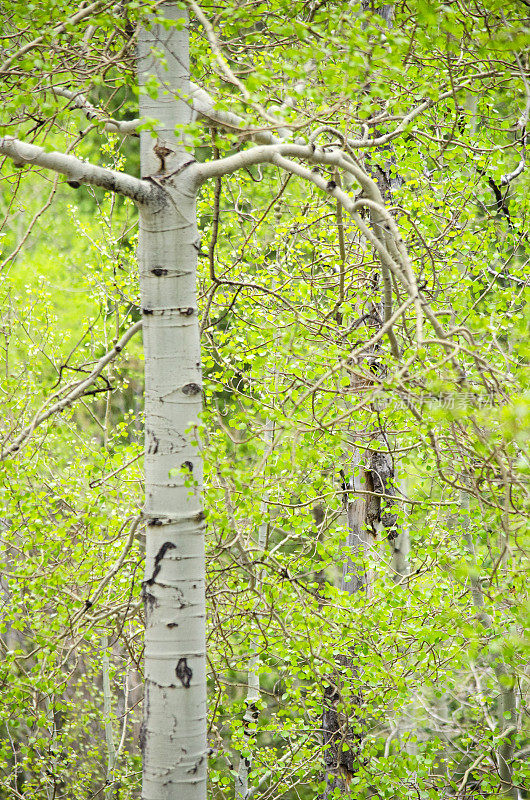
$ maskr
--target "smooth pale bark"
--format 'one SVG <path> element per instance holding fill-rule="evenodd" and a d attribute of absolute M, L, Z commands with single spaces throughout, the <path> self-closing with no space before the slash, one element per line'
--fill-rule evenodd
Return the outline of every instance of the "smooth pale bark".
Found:
<path fill-rule="evenodd" d="M 21 168 L 27 165 L 33 165 L 49 169 L 66 176 L 72 188 L 79 188 L 81 184 L 86 183 L 100 187 L 108 191 L 123 194 L 138 202 L 148 202 L 153 192 L 153 188 L 150 184 L 128 174 L 97 166 L 73 156 L 59 152 L 47 152 L 41 147 L 21 141 L 11 136 L 0 137 L 0 153 L 9 157 L 17 168 Z"/>
<path fill-rule="evenodd" d="M 88 120 L 101 123 L 105 131 L 111 133 L 117 133 L 123 136 L 136 134 L 136 130 L 141 123 L 141 119 L 125 120 L 121 121 L 113 118 L 107 118 L 103 112 L 91 104 L 81 92 L 76 92 L 60 87 L 50 87 L 53 94 L 68 99 L 70 108 L 81 110 Z"/>
<path fill-rule="evenodd" d="M 145 357 L 145 378 L 146 568 L 143 587 L 146 619 L 144 723 L 141 738 L 143 753 L 143 800 L 206 800 L 206 689 L 204 515 L 201 504 L 202 460 L 197 444 L 197 424 L 202 405 L 201 368 L 196 292 L 196 273 L 198 242 L 195 205 L 197 185 L 192 158 L 182 145 L 177 126 L 189 123 L 191 111 L 177 96 L 189 88 L 188 29 L 172 26 L 167 30 L 156 24 L 142 31 L 139 41 L 139 76 L 141 85 L 154 73 L 161 83 L 156 98 L 141 93 L 140 115 L 159 119 L 154 139 L 149 132 L 141 132 L 141 174 L 160 188 L 158 201 L 140 206 L 140 235 L 139 262 Z M 174 4 L 164 4 L 163 12 L 166 19 L 182 21 L 185 13 Z M 165 66 L 152 56 L 152 48 L 164 55 Z"/>
<path fill-rule="evenodd" d="M 398 534 L 393 537 L 389 537 L 392 557 L 391 564 L 391 572 L 393 581 L 408 586 L 408 579 L 410 572 L 409 558 L 410 546 L 410 537 L 408 527 L 406 523 L 400 525 L 396 532 Z M 403 497 L 407 496 L 406 480 L 400 479 L 400 492 Z"/>
<path fill-rule="evenodd" d="M 114 740 L 112 718 L 112 693 L 110 679 L 110 662 L 108 652 L 109 645 L 107 636 L 103 636 L 101 644 L 102 660 L 102 676 L 104 711 L 104 723 L 105 737 L 107 749 L 107 763 L 105 787 L 104 794 L 105 800 L 111 800 L 114 794 L 113 779 L 116 762 L 116 750 Z"/>
<path fill-rule="evenodd" d="M 410 571 L 408 555 L 410 550 L 410 540 L 408 528 L 402 526 L 396 538 L 391 541 L 392 555 L 392 560 L 391 564 L 392 570 L 392 577 L 395 583 L 401 583 L 408 584 L 408 578 Z"/>
<path fill-rule="evenodd" d="M 143 587 L 146 622 L 144 718 L 140 739 L 143 755 L 143 800 L 206 800 L 206 692 L 204 515 L 201 504 L 202 460 L 197 445 L 197 428 L 202 396 L 198 316 L 195 289 L 198 242 L 195 202 L 199 182 L 193 159 L 176 136 L 177 126 L 190 123 L 192 111 L 176 97 L 189 91 L 188 34 L 185 25 L 162 26 L 155 24 L 139 33 L 139 82 L 143 85 L 151 74 L 158 75 L 161 85 L 155 97 L 140 94 L 140 114 L 159 120 L 154 139 L 148 131 L 141 134 L 141 168 L 143 179 L 105 169 L 62 153 L 52 153 L 9 137 L 0 137 L 0 153 L 9 156 L 17 167 L 31 164 L 63 173 L 74 189 L 86 182 L 130 197 L 138 203 L 140 219 L 139 266 L 145 359 L 145 473 L 146 569 Z M 133 326 L 86 380 L 71 389 L 68 396 L 37 416 L 22 438 L 30 436 L 35 426 L 78 397 L 140 326 Z M 183 12 L 174 3 L 163 4 L 164 17 L 175 22 L 187 22 Z"/>
<path fill-rule="evenodd" d="M 309 181 L 341 202 L 415 301 L 419 292 L 408 275 L 405 254 L 401 252 L 399 235 L 390 217 L 383 242 L 368 229 L 356 212 L 370 204 L 382 215 L 385 211 L 375 182 L 342 151 L 328 152 L 311 144 L 265 145 L 197 168 L 178 136 L 178 127 L 190 123 L 193 111 L 180 98 L 191 97 L 186 30 L 155 25 L 139 34 L 139 76 L 141 85 L 154 73 L 162 82 L 156 95 L 140 94 L 140 115 L 158 120 L 154 138 L 150 132 L 141 132 L 141 179 L 97 167 L 65 154 L 51 153 L 8 137 L 0 138 L 0 152 L 10 156 L 18 167 L 29 163 L 65 174 L 74 188 L 84 182 L 132 197 L 139 204 L 140 220 L 139 258 L 146 369 L 145 425 L 146 429 L 146 573 L 143 587 L 146 609 L 145 685 L 144 718 L 141 740 L 144 758 L 143 800 L 206 800 L 206 702 L 203 514 L 200 499 L 202 481 L 201 456 L 194 443 L 201 404 L 201 382 L 199 337 L 195 289 L 198 242 L 194 201 L 200 181 L 259 162 L 271 162 Z M 363 188 L 365 197 L 357 203 L 333 183 L 299 164 L 284 158 L 285 154 L 334 166 L 349 172 Z M 175 4 L 162 3 L 164 16 L 176 22 L 185 18 Z M 352 773 L 353 748 L 349 756 L 341 755 L 341 767 Z M 345 728 L 333 696 L 340 738 Z M 362 524 L 358 536 L 370 535 Z M 363 140 L 358 146 L 371 146 Z"/>

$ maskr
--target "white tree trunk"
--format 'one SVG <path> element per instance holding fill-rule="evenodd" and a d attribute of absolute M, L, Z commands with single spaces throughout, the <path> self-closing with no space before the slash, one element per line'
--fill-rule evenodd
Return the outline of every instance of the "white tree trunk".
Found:
<path fill-rule="evenodd" d="M 359 452 L 355 450 L 350 466 L 352 470 L 352 475 L 350 480 L 351 488 L 358 493 L 351 498 L 348 494 L 345 504 L 348 528 L 349 532 L 346 543 L 350 555 L 343 565 L 343 572 L 341 586 L 342 590 L 352 595 L 361 590 L 367 591 L 369 597 L 371 593 L 372 574 L 368 566 L 368 560 L 370 552 L 375 543 L 375 538 L 366 526 L 367 504 L 367 497 L 365 493 L 369 488 L 365 468 L 360 464 L 361 458 Z"/>
<path fill-rule="evenodd" d="M 246 710 L 243 717 L 244 735 L 244 744 L 247 746 L 254 732 L 249 726 L 259 720 L 259 709 L 257 704 L 261 697 L 260 677 L 259 673 L 260 659 L 258 652 L 259 643 L 256 637 L 252 635 L 250 639 L 250 649 L 252 653 L 249 662 L 247 684 Z M 235 799 L 246 800 L 249 796 L 249 779 L 252 767 L 252 756 L 241 755 L 237 775 L 235 781 Z M 258 529 L 257 548 L 260 553 L 265 549 L 267 541 L 269 514 L 269 492 L 264 490 L 260 511 L 261 515 L 261 522 Z M 252 587 L 258 599 L 255 613 L 258 614 L 262 588 L 262 569 L 258 568 L 251 582 Z M 265 425 L 264 440 L 266 448 L 270 448 L 274 438 L 274 422 L 268 418 Z"/>
<path fill-rule="evenodd" d="M 188 28 L 153 26 L 142 31 L 139 41 L 139 85 L 155 74 L 161 83 L 156 97 L 140 94 L 140 115 L 157 119 L 156 138 L 144 130 L 141 134 L 141 174 L 160 187 L 158 200 L 140 206 L 140 238 L 139 261 L 145 359 L 145 383 L 146 567 L 144 589 L 146 624 L 144 721 L 141 739 L 143 754 L 143 800 L 206 800 L 206 689 L 204 519 L 201 503 L 202 461 L 197 444 L 197 425 L 202 401 L 199 333 L 196 294 L 197 234 L 195 204 L 197 186 L 192 157 L 184 148 L 175 127 L 190 122 L 191 110 L 175 96 L 189 87 Z M 184 11 L 167 2 L 162 8 L 166 19 L 184 21 Z M 152 48 L 164 54 L 164 65 L 152 57 Z"/>

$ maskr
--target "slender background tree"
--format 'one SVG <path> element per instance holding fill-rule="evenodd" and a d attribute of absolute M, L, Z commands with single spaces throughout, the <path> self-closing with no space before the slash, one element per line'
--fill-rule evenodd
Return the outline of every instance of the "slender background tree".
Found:
<path fill-rule="evenodd" d="M 189 2 L 60 4 L 29 9 L 17 2 L 5 4 L 0 71 L 3 77 L 4 272 L 3 619 L 5 706 L 2 734 L 6 796 L 139 796 L 139 753 L 143 753 L 143 798 L 265 797 L 362 796 L 525 796 L 526 698 L 523 577 L 527 567 L 526 234 L 525 148 L 530 96 L 521 3 L 395 5 L 392 29 L 380 23 L 391 11 L 339 2 L 202 5 Z M 413 547 L 409 576 L 392 574 L 390 551 L 379 546 L 385 505 L 393 516 L 388 530 L 410 530 Z M 323 698 L 332 701 L 333 736 L 322 725 Z M 406 479 L 407 496 L 394 485 L 389 465 Z M 143 724 L 139 729 L 140 671 L 144 671 Z M 368 573 L 376 577 L 369 591 L 344 592 L 365 584 Z M 145 454 L 140 443 L 143 373 Z M 85 730 L 106 732 L 94 745 Z M 370 545 L 359 562 L 357 539 Z M 143 353 L 134 337 L 142 329 Z"/>

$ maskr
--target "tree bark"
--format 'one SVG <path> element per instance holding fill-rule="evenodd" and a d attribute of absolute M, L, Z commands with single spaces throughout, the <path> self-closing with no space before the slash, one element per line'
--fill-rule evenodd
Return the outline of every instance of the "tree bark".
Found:
<path fill-rule="evenodd" d="M 78 188 L 84 183 L 101 187 L 108 191 L 123 194 L 138 202 L 148 202 L 153 189 L 150 184 L 128 174 L 97 166 L 73 156 L 59 152 L 47 152 L 41 147 L 17 140 L 14 136 L 0 137 L 0 152 L 12 159 L 15 166 L 21 168 L 29 164 L 52 170 L 67 177 L 67 181 L 72 188 Z"/>
<path fill-rule="evenodd" d="M 146 619 L 144 719 L 141 740 L 143 755 L 143 800 L 206 800 L 206 687 L 204 519 L 201 502 L 202 461 L 198 445 L 198 420 L 202 405 L 200 345 L 196 295 L 196 273 L 198 242 L 195 201 L 198 186 L 193 159 L 185 148 L 177 126 L 190 123 L 191 111 L 177 96 L 189 88 L 187 17 L 175 4 L 164 3 L 163 14 L 172 23 L 168 29 L 155 23 L 141 32 L 139 43 L 139 76 L 141 88 L 151 74 L 159 79 L 156 97 L 140 93 L 140 115 L 157 119 L 156 138 L 146 131 L 141 132 L 141 175 L 160 189 L 156 200 L 140 206 L 140 235 L 139 262 L 145 358 L 145 470 L 146 568 L 143 589 Z M 153 56 L 153 50 L 164 55 L 162 60 Z"/>

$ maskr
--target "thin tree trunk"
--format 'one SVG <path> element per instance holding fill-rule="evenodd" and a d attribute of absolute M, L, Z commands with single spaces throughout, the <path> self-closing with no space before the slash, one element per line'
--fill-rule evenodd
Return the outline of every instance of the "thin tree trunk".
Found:
<path fill-rule="evenodd" d="M 247 692 L 245 713 L 243 717 L 244 735 L 244 744 L 248 745 L 251 738 L 256 733 L 249 727 L 258 721 L 259 709 L 257 704 L 261 697 L 259 669 L 260 657 L 257 651 L 259 645 L 255 637 L 251 636 L 250 642 L 252 654 L 249 661 L 247 681 Z M 240 756 L 238 772 L 235 782 L 235 797 L 244 800 L 249 797 L 249 779 L 252 767 L 252 758 L 250 754 Z M 265 490 L 261 503 L 261 522 L 258 529 L 257 547 L 259 551 L 264 551 L 267 541 L 269 506 L 269 493 Z M 258 568 L 252 583 L 252 588 L 257 598 L 258 614 L 262 587 L 262 570 Z M 274 423 L 271 419 L 265 422 L 264 442 L 267 449 L 271 446 L 274 436 Z"/>
<path fill-rule="evenodd" d="M 105 786 L 104 794 L 105 800 L 112 800 L 114 793 L 113 780 L 116 761 L 116 750 L 114 740 L 112 717 L 112 694 L 110 680 L 110 663 L 108 653 L 109 644 L 107 636 L 103 636 L 101 642 L 102 664 L 102 677 L 104 709 L 103 713 L 104 717 L 104 723 L 105 737 L 107 749 L 107 762 Z"/>
<path fill-rule="evenodd" d="M 164 3 L 163 15 L 174 23 L 167 29 L 157 23 L 141 32 L 139 42 L 139 76 L 141 86 L 154 74 L 161 82 L 156 97 L 140 94 L 140 115 L 158 120 L 155 139 L 146 130 L 141 133 L 141 173 L 161 188 L 158 201 L 140 206 L 140 234 L 139 261 L 145 359 L 145 381 L 146 567 L 143 587 L 146 622 L 144 719 L 141 740 L 143 755 L 143 800 L 206 800 L 206 693 L 204 519 L 201 503 L 202 461 L 197 445 L 198 416 L 201 410 L 201 367 L 196 292 L 196 272 L 198 241 L 195 205 L 197 187 L 192 164 L 193 160 L 175 134 L 176 127 L 190 122 L 190 110 L 176 95 L 189 90 L 188 37 L 186 14 L 175 4 Z M 165 64 L 152 56 L 152 48 L 163 55 Z"/>
<path fill-rule="evenodd" d="M 351 595 L 363 591 L 370 598 L 373 578 L 367 562 L 378 533 L 385 528 L 393 551 L 393 564 L 397 581 L 408 574 L 408 534 L 396 529 L 397 516 L 390 508 L 395 491 L 394 486 L 394 466 L 391 453 L 387 452 L 388 442 L 382 429 L 358 434 L 354 438 L 364 438 L 367 443 L 365 452 L 361 453 L 356 449 L 353 454 L 353 467 L 348 478 L 343 473 L 345 506 L 348 530 L 347 547 L 349 554 L 343 566 L 341 589 Z M 336 678 L 325 690 L 323 709 L 323 736 L 326 783 L 323 799 L 332 798 L 337 788 L 343 795 L 347 790 L 358 760 L 362 734 L 351 726 L 354 721 L 359 725 L 360 715 L 357 710 L 362 702 L 362 694 L 353 695 L 345 704 L 340 678 Z M 391 315 L 392 289 L 389 274 L 382 263 L 383 293 L 382 302 L 374 299 L 368 324 L 380 328 Z M 386 165 L 370 170 L 386 203 L 391 205 L 393 183 Z M 338 667 L 348 667 L 353 675 L 358 675 L 354 653 L 337 655 Z M 372 227 L 380 240 L 385 241 L 384 223 L 372 209 L 370 215 Z M 374 10 L 390 27 L 393 21 L 394 5 L 387 5 Z M 373 369 L 378 363 L 377 346 L 364 354 L 363 361 Z M 395 356 L 399 355 L 398 345 L 392 333 L 392 349 Z M 343 256 L 344 247 L 341 243 L 342 274 L 345 268 Z M 352 392 L 365 388 L 354 383 L 351 387 Z M 372 451 L 371 446 L 374 441 L 382 446 Z M 368 11 L 370 4 L 363 0 L 363 9 Z M 342 219 L 338 218 L 340 239 Z M 341 292 L 340 303 L 344 299 Z"/>
<path fill-rule="evenodd" d="M 501 792 L 504 797 L 514 800 L 520 800 L 520 794 L 517 788 L 513 783 L 512 763 L 514 751 L 514 741 L 518 726 L 515 681 L 506 664 L 499 659 L 495 658 L 493 668 L 498 684 L 498 726 L 501 732 L 500 741 L 497 750 L 497 765 L 501 782 Z M 461 491 L 460 504 L 462 513 L 461 520 L 464 542 L 476 568 L 476 557 L 473 539 L 469 527 L 469 512 L 470 500 L 468 491 Z M 481 584 L 475 573 L 470 576 L 473 603 L 478 612 L 477 616 L 484 628 L 489 631 L 493 629 L 493 622 L 490 616 L 484 611 L 484 599 Z M 461 777 L 460 773 L 465 774 L 465 769 L 468 765 L 460 764 L 453 779 L 457 780 Z M 467 481 L 464 475 L 465 485 Z"/>
<path fill-rule="evenodd" d="M 363 589 L 370 596 L 372 576 L 367 564 L 368 555 L 375 542 L 374 534 L 367 528 L 367 509 L 369 501 L 365 493 L 369 488 L 369 482 L 367 478 L 367 471 L 360 461 L 360 454 L 356 450 L 354 457 L 353 475 L 351 481 L 354 494 L 353 499 L 346 495 L 345 502 L 348 530 L 347 545 L 349 556 L 344 564 L 341 585 L 342 590 L 351 595 Z"/>
<path fill-rule="evenodd" d="M 408 577 L 410 573 L 409 559 L 410 543 L 409 526 L 405 523 L 400 526 L 396 536 L 389 536 L 389 540 L 392 556 L 391 566 L 392 570 L 392 577 L 395 583 L 402 583 L 408 587 Z M 400 491 L 402 496 L 406 498 L 406 483 L 404 479 L 400 479 Z"/>
<path fill-rule="evenodd" d="M 249 726 L 258 722 L 259 716 L 258 702 L 261 698 L 261 690 L 259 670 L 260 660 L 257 638 L 251 636 L 251 655 L 249 662 L 247 681 L 247 692 L 245 713 L 243 717 L 244 735 L 244 744 L 248 745 L 254 732 Z M 235 799 L 248 800 L 250 793 L 249 780 L 252 768 L 253 759 L 250 753 L 240 757 L 238 772 L 235 782 Z M 269 528 L 269 492 L 264 487 L 260 508 L 261 520 L 258 529 L 257 546 L 260 553 L 266 548 Z M 275 425 L 273 419 L 266 419 L 263 439 L 266 453 L 271 454 L 274 440 Z M 261 600 L 263 570 L 258 566 L 251 585 L 256 597 L 256 609 L 255 613 L 259 613 L 259 607 Z M 273 385 L 277 393 L 278 373 L 277 366 L 273 359 Z M 276 350 L 276 335 L 274 338 L 273 355 Z M 271 284 L 271 289 L 276 289 L 274 279 Z"/>

